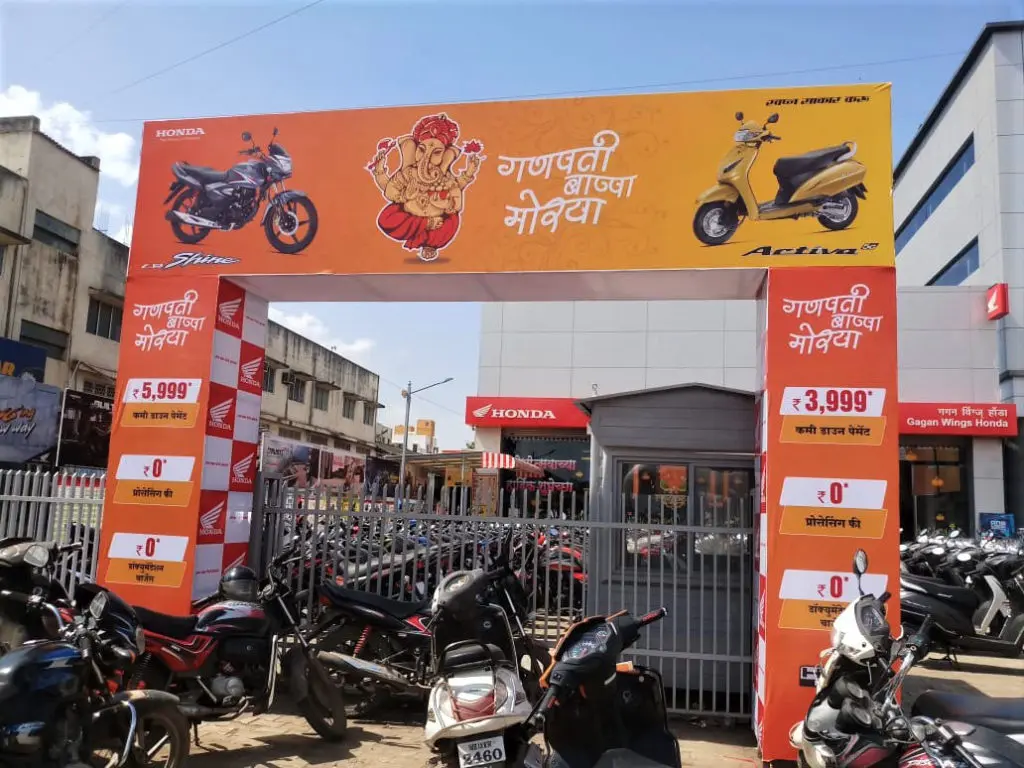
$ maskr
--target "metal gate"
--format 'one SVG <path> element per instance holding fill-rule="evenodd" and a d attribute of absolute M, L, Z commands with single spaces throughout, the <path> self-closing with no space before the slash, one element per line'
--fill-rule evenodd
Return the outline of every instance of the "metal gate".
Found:
<path fill-rule="evenodd" d="M 397 500 L 386 490 L 379 495 L 352 494 L 330 489 L 298 490 L 265 483 L 254 510 L 252 552 L 256 564 L 267 562 L 297 536 L 309 543 L 311 566 L 293 573 L 299 591 L 324 578 L 401 600 L 425 599 L 442 575 L 455 569 L 485 566 L 490 545 L 509 534 L 521 555 L 515 563 L 530 597 L 531 621 L 528 628 L 537 639 L 553 642 L 582 615 L 613 613 L 624 608 L 640 613 L 665 606 L 669 617 L 648 629 L 629 654 L 636 663 L 657 669 L 664 679 L 668 709 L 679 714 L 748 718 L 751 712 L 752 564 L 753 535 L 750 498 L 729 499 L 695 517 L 693 524 L 678 524 L 663 499 L 622 496 L 624 522 L 597 522 L 588 518 L 587 499 L 573 493 L 535 491 L 500 495 L 499 516 L 476 516 L 464 489 L 445 489 L 439 501 L 417 498 Z M 541 510 L 545 517 L 531 517 L 531 510 Z"/>

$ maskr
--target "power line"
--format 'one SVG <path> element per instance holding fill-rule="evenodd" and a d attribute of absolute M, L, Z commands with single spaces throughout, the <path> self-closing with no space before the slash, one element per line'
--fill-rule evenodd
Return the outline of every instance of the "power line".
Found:
<path fill-rule="evenodd" d="M 249 30 L 206 49 L 144 76 L 103 95 L 101 99 L 123 92 L 175 69 L 190 63 L 242 40 L 321 4 L 327 0 L 314 0 Z"/>
<path fill-rule="evenodd" d="M 964 50 L 917 56 L 783 71 L 662 82 L 587 89 L 541 92 L 537 93 L 488 97 L 484 98 L 454 100 L 461 104 L 501 101 L 520 101 L 549 98 L 623 93 L 630 91 L 655 91 L 659 89 L 778 77 L 786 77 L 824 72 L 910 63 L 966 55 Z M 125 118 L 117 119 L 93 120 L 95 124 L 143 122 L 162 118 Z M 428 106 L 440 103 L 447 103 L 447 99 L 436 99 L 428 102 L 402 104 L 411 107 Z M 347 107 L 346 109 L 382 108 L 389 105 L 363 105 L 358 107 Z M 148 76 L 113 93 L 118 92 L 152 77 Z M 153 77 L 179 65 L 172 65 Z M 246 116 L 240 114 L 217 117 L 233 117 Z M 223 47 L 233 41 L 229 41 L 217 47 Z"/>
<path fill-rule="evenodd" d="M 416 399 L 431 405 L 442 410 L 462 418 L 465 414 L 431 400 L 417 394 Z M 400 392 L 405 390 L 406 386 L 398 384 L 378 374 L 377 373 L 379 380 L 399 390 Z"/>
<path fill-rule="evenodd" d="M 107 12 L 103 14 L 83 29 L 77 32 L 74 38 L 63 45 L 54 47 L 54 54 L 44 61 L 41 66 L 45 67 L 57 60 L 71 48 L 81 40 L 88 39 L 91 33 L 128 4 L 132 0 L 123 0 L 110 7 Z"/>

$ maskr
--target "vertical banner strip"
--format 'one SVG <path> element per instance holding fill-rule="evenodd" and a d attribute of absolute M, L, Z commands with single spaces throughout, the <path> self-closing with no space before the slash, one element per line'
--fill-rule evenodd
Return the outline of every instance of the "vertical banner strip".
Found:
<path fill-rule="evenodd" d="M 763 617 L 763 702 L 761 747 L 764 761 L 796 759 L 786 737 L 791 726 L 802 719 L 811 698 L 820 651 L 829 645 L 831 621 L 858 594 L 851 566 L 856 549 L 865 549 L 871 564 L 863 588 L 877 594 L 898 583 L 898 516 L 886 511 L 898 509 L 897 344 L 895 269 L 882 267 L 770 269 L 766 293 L 767 329 L 763 351 L 766 371 L 765 496 L 767 511 L 767 610 Z M 898 605 L 889 603 L 891 626 L 899 627 Z"/>

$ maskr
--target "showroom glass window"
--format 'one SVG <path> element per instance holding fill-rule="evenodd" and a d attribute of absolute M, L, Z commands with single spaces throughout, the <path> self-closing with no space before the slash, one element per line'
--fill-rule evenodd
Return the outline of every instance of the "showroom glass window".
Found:
<path fill-rule="evenodd" d="M 970 498 L 969 479 L 971 475 L 968 463 L 969 450 L 967 441 L 948 440 L 948 444 L 924 444 L 909 441 L 900 446 L 900 524 L 903 539 L 913 538 L 920 531 L 959 528 L 967 535 L 973 534 L 973 517 Z"/>
<path fill-rule="evenodd" d="M 513 472 L 502 472 L 502 506 L 513 514 L 526 517 L 583 519 L 587 508 L 590 476 L 590 440 L 586 435 L 578 437 L 507 436 L 502 440 L 502 452 L 534 464 L 544 471 L 544 478 L 519 477 Z"/>
<path fill-rule="evenodd" d="M 711 466 L 698 463 L 622 464 L 620 478 L 621 486 L 620 521 L 644 527 L 626 530 L 618 559 L 623 570 L 645 572 L 649 569 L 687 571 L 721 569 L 722 574 L 740 574 L 745 566 L 737 558 L 749 557 L 752 544 L 754 473 L 750 467 Z M 658 530 L 657 525 L 693 527 L 690 531 Z M 725 529 L 736 528 L 735 534 Z"/>

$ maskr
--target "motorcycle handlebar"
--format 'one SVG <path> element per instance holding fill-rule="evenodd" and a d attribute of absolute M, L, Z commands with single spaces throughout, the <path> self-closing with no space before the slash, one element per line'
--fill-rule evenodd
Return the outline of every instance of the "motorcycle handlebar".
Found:
<path fill-rule="evenodd" d="M 639 620 L 641 627 L 646 626 L 662 619 L 667 615 L 667 609 L 663 607 L 642 616 Z"/>
<path fill-rule="evenodd" d="M 548 710 L 550 710 L 557 702 L 559 688 L 557 685 L 551 684 L 545 692 L 543 697 L 534 710 L 527 722 L 528 728 L 532 729 L 537 727 L 544 719 Z"/>
<path fill-rule="evenodd" d="M 884 604 L 890 599 L 891 595 L 890 591 L 886 591 L 878 598 L 880 603 Z"/>
<path fill-rule="evenodd" d="M 68 544 L 55 547 L 55 551 L 59 554 L 66 554 L 83 549 L 84 545 L 84 541 L 76 541 Z"/>

